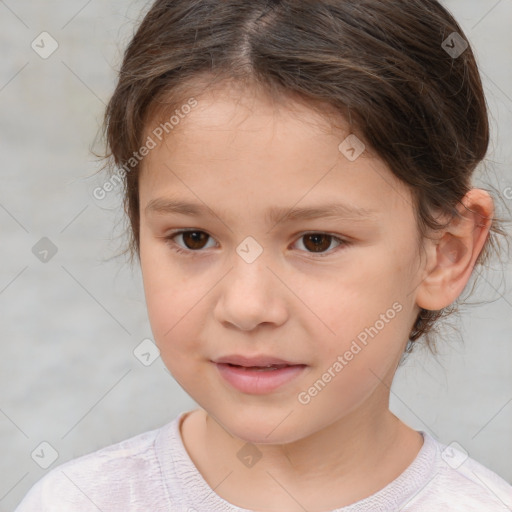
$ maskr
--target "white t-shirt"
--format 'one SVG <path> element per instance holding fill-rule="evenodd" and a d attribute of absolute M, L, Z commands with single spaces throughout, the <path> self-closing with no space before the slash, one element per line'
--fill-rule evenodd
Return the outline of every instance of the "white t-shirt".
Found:
<path fill-rule="evenodd" d="M 184 447 L 179 428 L 186 411 L 159 429 L 146 432 L 57 466 L 34 484 L 15 512 L 213 512 L 255 512 L 232 505 L 214 492 L 200 474 Z M 453 447 L 445 447 L 426 432 L 421 432 L 425 442 L 415 459 L 401 475 L 375 494 L 348 506 L 337 509 L 331 512 L 512 512 L 512 486 L 496 474 Z"/>

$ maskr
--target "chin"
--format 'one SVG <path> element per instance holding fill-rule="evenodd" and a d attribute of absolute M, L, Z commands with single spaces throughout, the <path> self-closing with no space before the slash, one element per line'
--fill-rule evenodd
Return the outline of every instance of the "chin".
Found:
<path fill-rule="evenodd" d="M 277 421 L 272 417 L 262 418 L 262 412 L 254 416 L 247 414 L 243 417 L 239 416 L 230 415 L 225 422 L 219 422 L 228 433 L 247 443 L 266 445 L 285 444 L 299 440 L 303 437 L 295 425 L 291 421 L 283 420 L 287 416 L 281 414 Z"/>

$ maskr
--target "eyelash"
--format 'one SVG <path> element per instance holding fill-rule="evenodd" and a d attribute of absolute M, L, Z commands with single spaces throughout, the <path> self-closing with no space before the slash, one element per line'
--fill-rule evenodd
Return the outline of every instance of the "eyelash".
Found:
<path fill-rule="evenodd" d="M 199 253 L 204 252 L 201 250 L 195 250 L 183 249 L 172 240 L 179 235 L 187 233 L 204 233 L 211 238 L 212 237 L 205 232 L 200 230 L 179 230 L 171 233 L 169 235 L 164 237 L 167 245 L 175 252 L 187 256 L 194 256 L 194 253 Z M 341 244 L 337 249 L 339 249 L 350 245 L 350 242 L 346 240 L 331 234 L 323 232 L 305 232 L 300 235 L 298 239 L 300 239 L 307 235 L 327 235 Z M 335 249 L 325 253 L 308 253 L 315 257 L 326 257 L 337 251 Z M 301 252 L 307 252 L 306 250 Z"/>

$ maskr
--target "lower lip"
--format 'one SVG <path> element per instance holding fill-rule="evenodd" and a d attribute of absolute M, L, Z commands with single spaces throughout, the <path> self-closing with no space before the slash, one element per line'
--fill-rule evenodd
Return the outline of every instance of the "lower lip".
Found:
<path fill-rule="evenodd" d="M 225 380 L 235 388 L 244 393 L 257 394 L 265 394 L 273 391 L 297 377 L 307 367 L 304 365 L 295 365 L 273 370 L 261 370 L 247 369 L 222 363 L 215 363 L 220 373 Z"/>

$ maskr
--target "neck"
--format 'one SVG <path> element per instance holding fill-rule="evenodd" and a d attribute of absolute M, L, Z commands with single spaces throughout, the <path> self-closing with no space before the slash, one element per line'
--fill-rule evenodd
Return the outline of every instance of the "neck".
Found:
<path fill-rule="evenodd" d="M 189 450 L 196 465 L 209 485 L 214 488 L 227 479 L 216 492 L 227 501 L 244 508 L 256 508 L 267 509 L 278 505 L 290 511 L 292 495 L 300 505 L 296 510 L 327 510 L 348 505 L 377 492 L 399 476 L 415 458 L 423 442 L 421 435 L 401 422 L 387 407 L 382 407 L 382 397 L 376 397 L 362 409 L 357 409 L 308 437 L 286 444 L 259 444 L 255 446 L 262 456 L 252 467 L 244 467 L 237 455 L 246 442 L 232 435 L 212 416 L 201 410 L 201 417 L 197 424 L 197 445 Z M 278 481 L 280 487 L 280 499 L 273 495 L 270 505 L 262 497 L 262 490 L 276 487 Z"/>
<path fill-rule="evenodd" d="M 380 410 L 367 407 L 363 410 L 357 410 L 309 436 L 287 444 L 259 444 L 255 445 L 262 455 L 257 464 L 251 468 L 251 479 L 258 475 L 264 476 L 268 470 L 276 474 L 293 476 L 296 481 L 312 482 L 311 479 L 336 476 L 343 479 L 349 479 L 358 472 L 365 472 L 368 468 L 374 470 L 376 461 L 381 462 L 388 451 L 394 447 L 403 425 L 388 409 Z M 237 461 L 236 454 L 246 441 L 233 436 L 213 417 L 205 413 L 205 438 L 213 449 L 212 454 L 217 459 Z"/>

